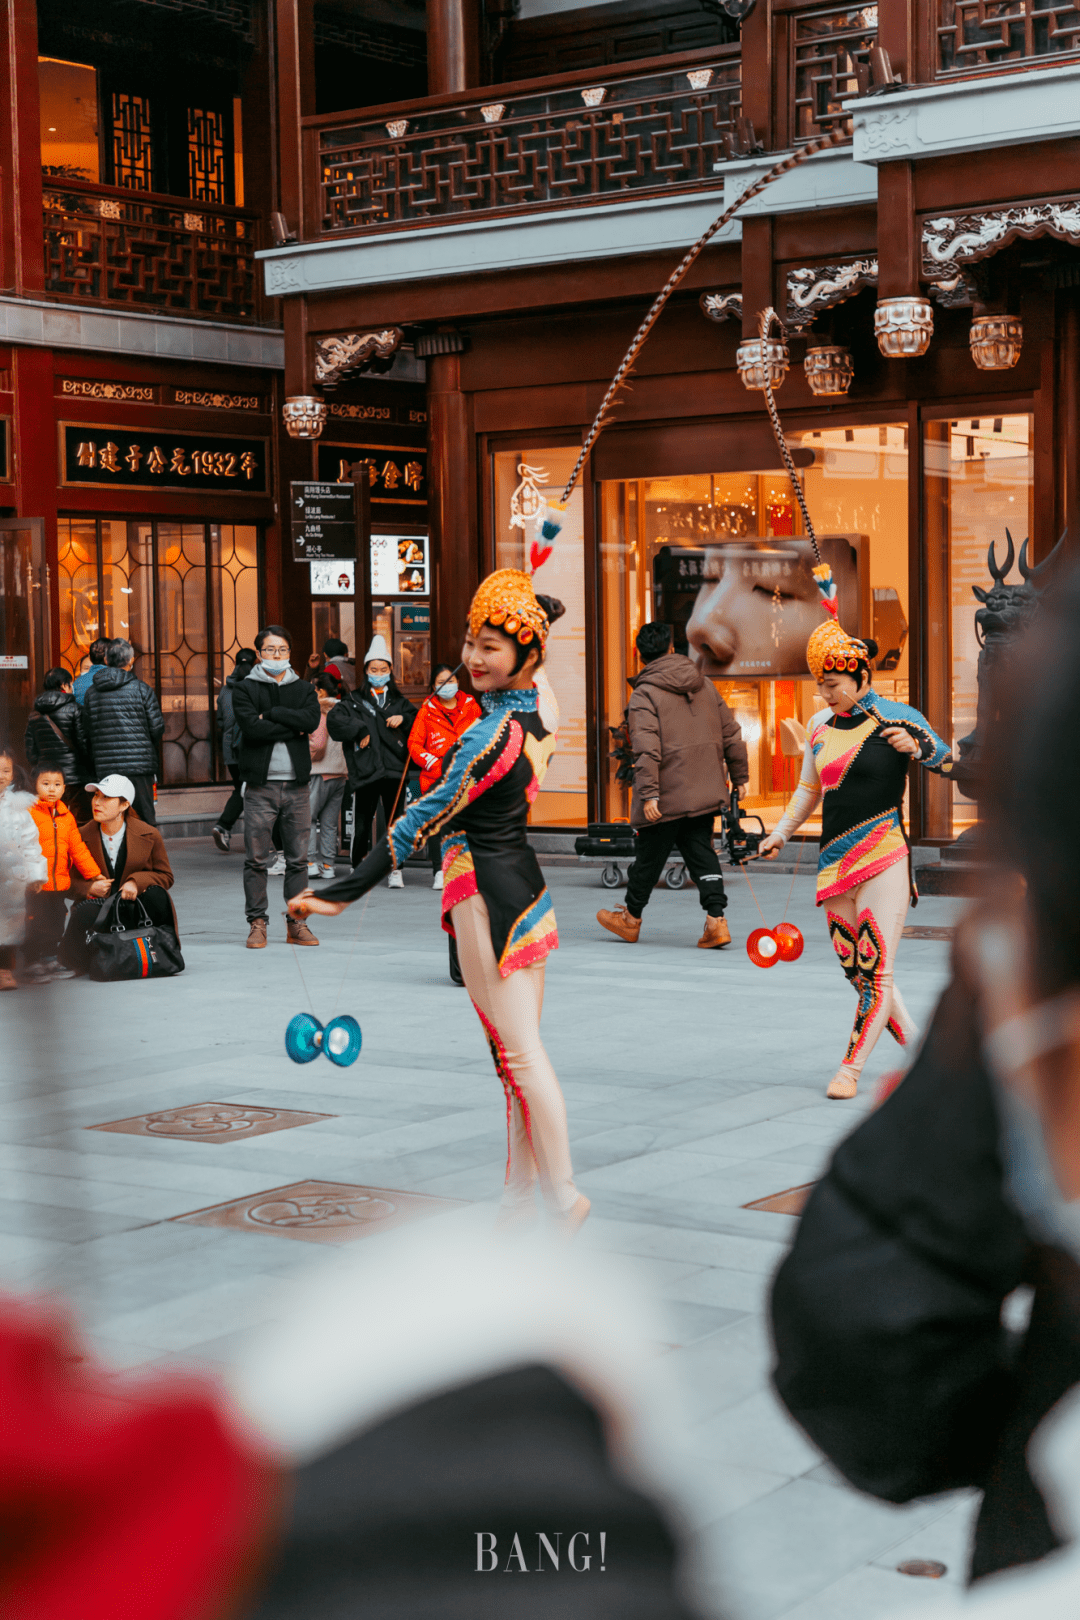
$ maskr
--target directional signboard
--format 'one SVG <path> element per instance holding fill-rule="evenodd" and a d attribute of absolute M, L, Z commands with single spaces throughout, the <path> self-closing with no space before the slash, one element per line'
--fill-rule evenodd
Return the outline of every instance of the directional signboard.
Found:
<path fill-rule="evenodd" d="M 290 506 L 294 561 L 317 561 L 331 559 L 355 559 L 357 553 L 356 505 L 357 490 L 355 483 L 292 482 L 290 486 Z"/>

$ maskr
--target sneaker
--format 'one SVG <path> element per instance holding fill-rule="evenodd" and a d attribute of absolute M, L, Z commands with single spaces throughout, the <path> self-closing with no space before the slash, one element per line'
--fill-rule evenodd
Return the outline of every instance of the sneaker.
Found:
<path fill-rule="evenodd" d="M 319 875 L 322 880 L 331 881 L 336 878 L 336 868 L 332 865 L 324 865 L 319 867 Z"/>
<path fill-rule="evenodd" d="M 271 865 L 267 869 L 269 876 L 283 876 L 286 871 L 286 862 L 283 854 L 279 854 Z"/>
<path fill-rule="evenodd" d="M 403 875 L 400 870 L 395 869 L 389 876 L 388 883 L 388 888 L 404 888 Z"/>
<path fill-rule="evenodd" d="M 434 891 L 441 891 L 444 886 L 444 875 L 441 869 L 434 874 L 432 887 Z"/>
<path fill-rule="evenodd" d="M 212 835 L 213 841 L 218 850 L 222 852 L 228 853 L 230 849 L 231 835 L 231 830 L 219 826 L 214 826 L 212 830 Z"/>
<path fill-rule="evenodd" d="M 56 956 L 44 959 L 42 964 L 52 980 L 59 980 L 68 979 L 76 976 L 74 971 L 60 963 Z"/>
<path fill-rule="evenodd" d="M 309 861 L 307 870 L 309 878 L 318 878 L 320 875 L 320 868 L 318 863 L 314 861 Z"/>
<path fill-rule="evenodd" d="M 641 927 L 641 919 L 632 917 L 625 905 L 613 910 L 601 910 L 595 916 L 602 927 L 615 934 L 628 943 L 638 943 Z"/>

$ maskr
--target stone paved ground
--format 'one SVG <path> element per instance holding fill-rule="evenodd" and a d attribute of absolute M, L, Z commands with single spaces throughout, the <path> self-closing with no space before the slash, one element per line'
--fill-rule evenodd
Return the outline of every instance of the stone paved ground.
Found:
<path fill-rule="evenodd" d="M 176 1215 L 309 1177 L 481 1201 L 497 1199 L 506 1151 L 501 1096 L 465 993 L 450 986 L 429 877 L 410 870 L 404 892 L 375 891 L 357 940 L 357 909 L 318 926 L 324 945 L 300 958 L 317 1015 L 352 1010 L 364 1025 L 364 1053 L 354 1068 L 293 1067 L 282 1050 L 285 1021 L 307 1002 L 280 916 L 280 879 L 272 885 L 272 949 L 244 952 L 240 862 L 193 841 L 172 845 L 187 971 L 179 980 L 100 987 L 83 980 L 3 998 L 9 1050 L 0 1097 L 0 1278 L 23 1287 L 59 1286 L 75 1300 L 99 1350 L 119 1367 L 180 1355 L 226 1361 L 242 1333 L 271 1311 L 288 1278 L 326 1255 L 317 1245 L 169 1222 Z M 850 1491 L 786 1418 L 769 1392 L 764 1307 L 769 1277 L 795 1226 L 792 1217 L 744 1209 L 748 1202 L 812 1180 L 870 1100 L 830 1104 L 823 1095 L 849 1031 L 855 999 L 833 960 L 808 876 L 797 876 L 789 915 L 808 937 L 802 961 L 761 972 L 740 947 L 759 917 L 743 878 L 731 876 L 733 947 L 720 954 L 694 950 L 701 917 L 694 890 L 655 893 L 637 948 L 601 933 L 592 916 L 610 898 L 591 869 L 550 869 L 563 946 L 549 962 L 543 1033 L 567 1097 L 576 1174 L 594 1207 L 581 1243 L 632 1257 L 667 1306 L 671 1358 L 687 1389 L 700 1468 L 696 1569 L 702 1599 L 738 1620 L 873 1620 L 906 1603 L 935 1604 L 962 1572 L 972 1504 L 957 1497 L 892 1509 Z M 89 1124 L 206 1100 L 296 1107 L 334 1117 L 225 1146 L 86 1131 Z M 932 1007 L 948 967 L 944 942 L 905 940 L 899 975 L 910 1010 L 922 1019 Z M 792 880 L 757 868 L 753 883 L 767 920 L 779 921 Z M 911 1580 L 894 1572 L 903 1556 L 941 1559 L 950 1568 L 946 1582 Z M 909 920 L 925 925 L 951 922 L 959 903 L 927 898 Z M 871 1080 L 895 1062 L 887 1038 L 869 1064 Z"/>

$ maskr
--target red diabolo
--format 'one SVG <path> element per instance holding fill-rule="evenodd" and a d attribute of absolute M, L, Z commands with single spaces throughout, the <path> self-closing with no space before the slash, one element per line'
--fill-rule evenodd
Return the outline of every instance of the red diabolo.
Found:
<path fill-rule="evenodd" d="M 781 959 L 786 962 L 796 961 L 802 954 L 804 949 L 804 936 L 794 923 L 782 922 L 773 929 Z"/>
<path fill-rule="evenodd" d="M 780 947 L 775 933 L 767 928 L 754 929 L 747 939 L 746 948 L 751 961 L 761 968 L 770 968 L 780 960 Z"/>

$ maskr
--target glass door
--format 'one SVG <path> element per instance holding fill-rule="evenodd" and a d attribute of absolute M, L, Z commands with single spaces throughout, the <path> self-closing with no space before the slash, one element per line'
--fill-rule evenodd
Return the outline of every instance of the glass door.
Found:
<path fill-rule="evenodd" d="M 24 730 L 37 693 L 41 690 L 51 651 L 48 629 L 48 595 L 44 548 L 44 521 L 38 517 L 0 521 L 0 737 L 21 751 Z"/>

